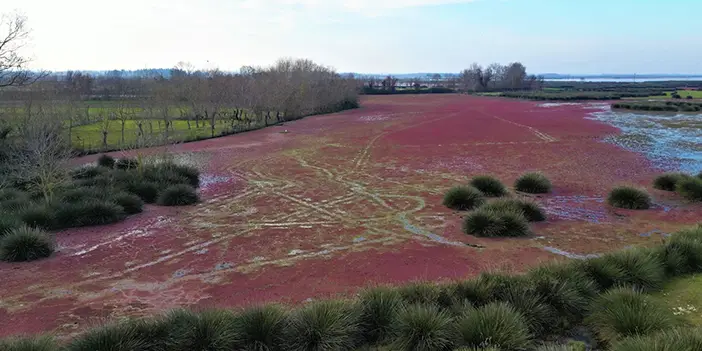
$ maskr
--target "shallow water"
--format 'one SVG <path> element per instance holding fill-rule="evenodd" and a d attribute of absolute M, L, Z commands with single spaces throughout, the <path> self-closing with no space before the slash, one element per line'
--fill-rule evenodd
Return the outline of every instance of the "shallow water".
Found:
<path fill-rule="evenodd" d="M 630 150 L 644 154 L 658 167 L 671 170 L 678 170 L 691 173 L 696 173 L 702 171 L 702 114 L 661 114 L 612 111 L 609 105 L 599 104 L 591 106 L 595 111 L 591 113 L 589 118 L 610 124 L 620 129 L 622 134 L 608 137 L 604 140 L 613 143 Z"/>

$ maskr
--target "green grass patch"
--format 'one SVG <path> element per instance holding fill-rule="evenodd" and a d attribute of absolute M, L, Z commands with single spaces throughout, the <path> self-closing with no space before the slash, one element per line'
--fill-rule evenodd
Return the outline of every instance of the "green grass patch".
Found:
<path fill-rule="evenodd" d="M 668 310 L 675 315 L 679 316 L 692 325 L 702 327 L 702 274 L 699 273 L 691 276 L 680 277 L 673 280 L 666 284 L 662 290 L 655 295 L 666 305 Z"/>

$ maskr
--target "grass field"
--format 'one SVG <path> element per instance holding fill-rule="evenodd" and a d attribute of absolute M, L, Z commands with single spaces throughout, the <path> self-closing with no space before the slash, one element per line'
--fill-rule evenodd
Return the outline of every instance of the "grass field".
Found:
<path fill-rule="evenodd" d="M 696 326 L 702 326 L 702 275 L 698 274 L 691 277 L 687 277 L 679 278 L 667 285 L 665 289 L 658 295 L 676 315 L 682 316 L 689 323 Z"/>
<path fill-rule="evenodd" d="M 96 123 L 74 127 L 72 133 L 72 143 L 74 147 L 85 150 L 100 149 L 103 147 L 103 132 L 105 125 L 107 132 L 107 149 L 115 149 L 125 145 L 131 145 L 136 143 L 139 137 L 138 120 L 127 120 L 125 124 L 124 143 L 122 143 L 122 122 L 118 120 L 108 120 L 110 121 Z M 194 120 L 188 126 L 188 121 L 182 120 L 173 120 L 169 132 L 169 139 L 173 141 L 188 141 L 209 138 L 212 134 L 211 125 L 206 122 L 200 122 L 200 127 L 196 128 Z M 158 138 L 163 138 L 165 134 L 165 123 L 161 120 L 144 120 L 142 125 L 145 134 Z M 229 132 L 231 130 L 231 123 L 227 121 L 217 121 L 215 128 L 215 136 L 219 135 L 223 132 Z M 236 123 L 234 127 L 239 127 Z"/>
<path fill-rule="evenodd" d="M 690 96 L 694 99 L 702 99 L 702 91 L 681 90 L 678 90 L 677 93 L 684 99 L 685 99 L 689 96 Z M 668 92 L 667 94 L 666 92 L 666 97 L 672 97 L 672 93 Z"/>
<path fill-rule="evenodd" d="M 100 321 L 155 314 L 176 307 L 232 307 L 267 301 L 296 304 L 332 296 L 347 296 L 368 285 L 426 280 L 440 281 L 471 277 L 487 269 L 501 268 L 522 271 L 543 261 L 585 257 L 635 245 L 658 245 L 663 237 L 702 219 L 702 206 L 687 204 L 675 195 L 649 190 L 654 196 L 653 208 L 643 211 L 619 210 L 606 205 L 607 192 L 616 184 L 632 183 L 646 188 L 660 171 L 644 156 L 601 140 L 620 131 L 605 122 L 590 120 L 587 105 L 553 104 L 452 94 L 364 97 L 362 108 L 285 123 L 286 134 L 278 127 L 174 146 L 171 151 L 202 165 L 201 204 L 186 208 L 147 207 L 144 213 L 112 225 L 56 232 L 58 252 L 48 259 L 32 262 L 17 270 L 18 264 L 0 263 L 0 336 L 53 330 L 58 335 L 73 334 Z M 521 238 L 480 238 L 462 233 L 462 215 L 441 205 L 445 191 L 478 175 L 490 173 L 509 186 L 525 171 L 542 171 L 552 180 L 553 193 L 529 197 L 545 209 L 548 220 L 531 226 L 532 235 Z M 75 161 L 93 162 L 96 154 Z"/>

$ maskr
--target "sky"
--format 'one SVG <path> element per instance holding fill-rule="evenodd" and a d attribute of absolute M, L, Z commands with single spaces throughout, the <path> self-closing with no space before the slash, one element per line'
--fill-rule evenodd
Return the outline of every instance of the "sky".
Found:
<path fill-rule="evenodd" d="M 33 58 L 32 67 L 53 70 L 81 69 L 86 70 L 159 68 L 172 67 L 180 61 L 189 62 L 199 68 L 239 69 L 243 65 L 265 66 L 282 57 L 308 58 L 343 72 L 375 73 L 458 72 L 476 62 L 480 64 L 522 62 L 530 73 L 596 74 L 603 73 L 702 73 L 702 0 L 118 0 L 0 0 L 0 13 L 19 12 L 27 16 L 32 40 L 23 53 Z"/>

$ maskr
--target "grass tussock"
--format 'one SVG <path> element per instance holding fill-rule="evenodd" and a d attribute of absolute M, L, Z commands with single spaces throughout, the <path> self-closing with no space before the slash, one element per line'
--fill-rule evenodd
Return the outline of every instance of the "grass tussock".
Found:
<path fill-rule="evenodd" d="M 402 350 L 451 350 L 455 345 L 457 336 L 453 318 L 448 312 L 444 311 L 433 305 L 408 305 L 400 311 L 396 324 L 396 336 L 393 345 L 393 349 Z"/>
<path fill-rule="evenodd" d="M 611 191 L 607 199 L 607 201 L 611 206 L 619 208 L 637 210 L 641 210 L 650 209 L 652 201 L 650 196 L 644 189 L 628 186 L 618 186 Z"/>
<path fill-rule="evenodd" d="M 284 309 L 275 305 L 266 305 L 248 308 L 241 312 L 237 317 L 237 328 L 239 333 L 236 344 L 236 349 L 251 351 L 260 351 L 279 350 L 282 345 L 283 340 L 281 338 L 285 325 L 287 315 Z"/>
<path fill-rule="evenodd" d="M 550 180 L 546 176 L 541 173 L 536 172 L 532 172 L 521 175 L 515 182 L 514 187 L 517 191 L 526 193 L 537 194 L 541 194 L 550 193 L 552 189 L 552 185 Z"/>
<path fill-rule="evenodd" d="M 360 328 L 359 318 L 356 307 L 352 302 L 338 300 L 336 301 L 323 301 L 310 304 L 290 314 L 284 333 L 287 349 L 293 351 L 318 350 L 352 350 L 358 343 L 358 332 Z"/>
<path fill-rule="evenodd" d="M 0 350 L 7 351 L 56 351 L 60 349 L 56 341 L 51 337 L 43 336 L 41 337 L 28 337 L 14 338 L 4 341 L 0 341 Z"/>
<path fill-rule="evenodd" d="M 690 177 L 679 181 L 676 185 L 676 192 L 680 194 L 684 198 L 689 201 L 696 202 L 702 202 L 702 178 L 696 178 Z"/>
<path fill-rule="evenodd" d="M 666 173 L 656 177 L 653 182 L 653 188 L 666 191 L 675 191 L 677 184 L 681 181 L 685 179 L 690 178 L 690 176 L 684 173 Z"/>
<path fill-rule="evenodd" d="M 652 297 L 630 288 L 618 288 L 607 292 L 602 295 L 593 303 L 592 312 L 586 319 L 586 323 L 597 335 L 598 339 L 610 344 L 625 337 L 647 335 L 662 330 L 670 329 L 678 325 L 672 313 Z"/>
<path fill-rule="evenodd" d="M 677 329 L 665 330 L 651 335 L 641 336 L 637 336 L 626 338 L 613 345 L 611 351 L 687 351 L 702 350 L 702 328 L 675 328 Z"/>
<path fill-rule="evenodd" d="M 531 234 L 527 218 L 521 212 L 512 210 L 510 211 L 498 211 L 487 209 L 479 209 L 470 213 L 464 218 L 463 225 L 463 229 L 464 233 L 480 237 L 523 237 Z"/>
<path fill-rule="evenodd" d="M 499 212 L 521 212 L 529 222 L 538 222 L 546 220 L 546 214 L 539 204 L 531 200 L 510 198 L 511 199 L 499 199 L 487 203 L 480 208 L 483 209 Z"/>
<path fill-rule="evenodd" d="M 125 192 L 121 192 L 111 196 L 110 200 L 114 203 L 121 207 L 125 213 L 129 215 L 134 214 L 141 213 L 143 210 L 144 202 L 139 196 Z"/>
<path fill-rule="evenodd" d="M 15 216 L 3 213 L 0 213 L 0 237 L 1 237 L 7 234 L 11 231 L 18 228 L 22 225 L 22 222 Z"/>
<path fill-rule="evenodd" d="M 158 204 L 164 206 L 180 206 L 191 205 L 199 202 L 199 197 L 195 189 L 190 186 L 181 184 L 179 185 L 174 185 L 167 188 L 159 195 L 158 200 Z"/>
<path fill-rule="evenodd" d="M 0 260 L 11 262 L 15 262 L 32 261 L 48 257 L 54 252 L 54 246 L 53 241 L 49 235 L 42 230 L 25 226 L 20 227 L 12 230 L 0 238 Z"/>
<path fill-rule="evenodd" d="M 471 179 L 470 185 L 477 189 L 481 192 L 486 196 L 491 197 L 501 197 L 507 195 L 507 189 L 502 182 L 498 179 L 492 176 L 486 175 L 480 175 L 482 176 L 477 176 Z"/>
<path fill-rule="evenodd" d="M 629 249 L 608 254 L 603 257 L 604 260 L 620 268 L 624 275 L 612 285 L 623 286 L 627 286 L 646 291 L 655 291 L 661 287 L 665 280 L 665 264 L 658 253 L 653 250 L 640 248 L 636 249 Z"/>
<path fill-rule="evenodd" d="M 370 343 L 376 343 L 389 340 L 393 334 L 399 311 L 404 304 L 404 300 L 398 289 L 380 286 L 364 290 L 360 295 L 360 308 L 361 310 L 359 320 L 362 331 L 366 341 Z"/>
<path fill-rule="evenodd" d="M 450 189 L 445 195 L 443 201 L 443 205 L 451 209 L 461 211 L 470 210 L 479 206 L 485 202 L 484 196 L 477 188 L 466 186 L 458 186 Z"/>
<path fill-rule="evenodd" d="M 511 350 L 526 350 L 530 345 L 532 340 L 532 336 L 522 314 L 518 312 L 509 304 L 502 302 L 495 302 L 481 307 L 461 318 L 458 324 L 458 329 L 461 342 L 464 346 L 479 347 L 494 347 L 498 349 Z"/>
<path fill-rule="evenodd" d="M 101 167 L 109 168 L 113 168 L 115 166 L 116 160 L 112 157 L 108 155 L 104 154 L 102 154 L 97 160 L 97 165 Z"/>

